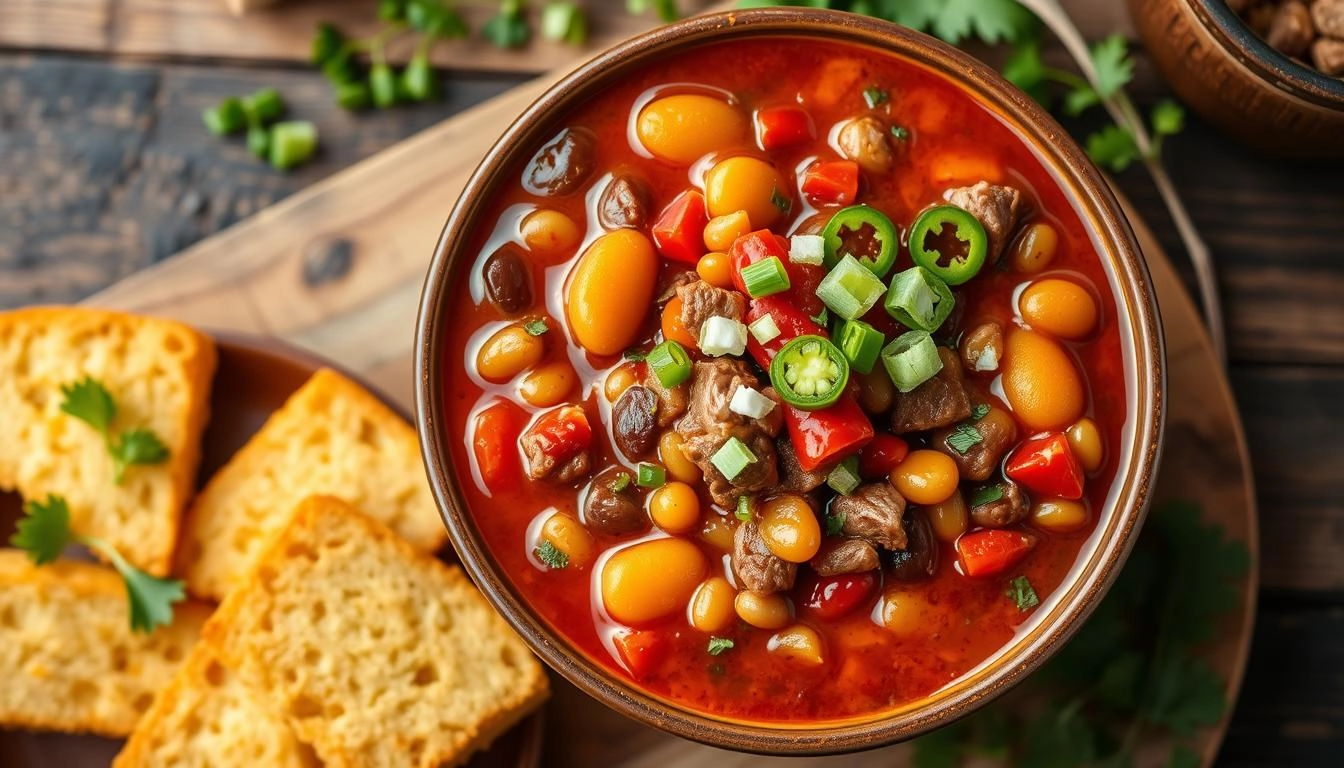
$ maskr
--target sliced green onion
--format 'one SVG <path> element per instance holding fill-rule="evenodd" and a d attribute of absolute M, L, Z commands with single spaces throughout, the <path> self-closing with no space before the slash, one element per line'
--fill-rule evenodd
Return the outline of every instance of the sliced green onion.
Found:
<path fill-rule="evenodd" d="M 739 385 L 732 394 L 729 404 L 729 411 L 749 418 L 756 419 L 763 418 L 773 410 L 776 404 L 774 400 L 750 387 Z"/>
<path fill-rule="evenodd" d="M 831 270 L 816 288 L 816 294 L 833 313 L 848 320 L 854 319 L 866 313 L 881 299 L 886 287 L 883 282 L 851 255 L 846 254 Z"/>
<path fill-rule="evenodd" d="M 727 480 L 732 481 L 751 464 L 757 461 L 755 454 L 740 440 L 736 437 L 730 437 L 713 455 L 710 460 L 713 464 Z"/>
<path fill-rule="evenodd" d="M 746 326 L 739 321 L 721 316 L 711 316 L 704 321 L 701 327 L 698 345 L 701 351 L 709 356 L 741 355 L 745 352 L 747 336 Z"/>
<path fill-rule="evenodd" d="M 767 314 L 759 318 L 748 325 L 748 329 L 757 342 L 761 344 L 765 344 L 779 337 L 781 332 L 773 316 Z"/>
<path fill-rule="evenodd" d="M 242 108 L 249 114 L 262 123 L 270 123 L 280 118 L 284 111 L 284 103 L 278 91 L 273 88 L 263 88 L 242 99 Z"/>
<path fill-rule="evenodd" d="M 882 361 L 889 376 L 900 392 L 910 392 L 937 374 L 944 367 L 936 346 L 929 332 L 916 330 L 902 334 L 882 349 Z"/>
<path fill-rule="evenodd" d="M 946 445 L 964 457 L 970 449 L 984 441 L 984 437 L 977 428 L 972 425 L 963 423 L 955 426 L 952 432 L 946 439 Z"/>
<path fill-rule="evenodd" d="M 916 266 L 895 275 L 893 279 L 884 304 L 886 310 L 895 320 L 912 329 L 931 332 L 937 329 L 950 315 L 956 302 L 948 286 L 924 267 Z"/>
<path fill-rule="evenodd" d="M 823 264 L 825 256 L 825 239 L 820 235 L 794 235 L 790 239 L 789 259 L 791 263 L 813 265 L 819 266 Z"/>
<path fill-rule="evenodd" d="M 838 345 L 853 369 L 864 374 L 870 373 L 878 359 L 885 341 L 884 335 L 869 324 L 861 320 L 845 320 L 837 335 Z"/>
<path fill-rule="evenodd" d="M 614 493 L 620 493 L 624 491 L 629 487 L 631 480 L 631 476 L 625 472 L 620 472 L 616 477 L 609 485 L 609 489 Z"/>
<path fill-rule="evenodd" d="M 790 288 L 790 282 L 788 274 L 777 256 L 770 257 L 743 267 L 740 274 L 747 294 L 754 299 L 786 291 Z"/>
<path fill-rule="evenodd" d="M 858 471 L 858 456 L 850 456 L 838 464 L 828 475 L 826 481 L 829 487 L 842 495 L 850 495 L 857 489 L 861 482 L 861 478 Z"/>
<path fill-rule="evenodd" d="M 227 135 L 236 133 L 246 127 L 247 119 L 241 101 L 235 97 L 227 97 L 221 101 L 219 105 L 206 109 L 202 115 L 203 121 L 209 131 L 216 135 Z"/>
<path fill-rule="evenodd" d="M 750 496 L 744 494 L 738 497 L 737 505 L 735 515 L 738 519 L 745 522 L 752 520 L 753 516 L 752 505 L 752 500 Z"/>
<path fill-rule="evenodd" d="M 692 370 L 692 364 L 684 347 L 676 341 L 668 340 L 653 348 L 646 356 L 646 361 L 664 388 L 672 388 L 680 384 L 690 377 Z"/>
<path fill-rule="evenodd" d="M 317 127 L 310 121 L 288 121 L 274 124 L 271 128 L 271 137 L 269 149 L 269 162 L 275 168 L 281 170 L 290 169 L 308 160 L 316 152 L 318 141 Z"/>
<path fill-rule="evenodd" d="M 656 488 L 666 484 L 666 472 L 663 466 L 649 462 L 640 462 L 636 468 L 636 482 L 640 487 L 651 488 Z"/>

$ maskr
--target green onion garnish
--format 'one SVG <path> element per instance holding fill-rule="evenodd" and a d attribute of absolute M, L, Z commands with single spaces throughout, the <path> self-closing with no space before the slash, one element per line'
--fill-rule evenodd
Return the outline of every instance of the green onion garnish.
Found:
<path fill-rule="evenodd" d="M 308 160 L 316 151 L 318 139 L 316 126 L 310 121 L 289 121 L 274 124 L 270 130 L 269 161 L 274 168 L 284 170 L 292 168 Z"/>
<path fill-rule="evenodd" d="M 828 475 L 826 481 L 829 487 L 842 495 L 850 495 L 857 489 L 861 482 L 861 478 L 858 471 L 858 456 L 850 456 L 839 463 Z"/>
<path fill-rule="evenodd" d="M 765 259 L 746 266 L 741 269 L 741 277 L 747 294 L 754 299 L 786 291 L 790 288 L 790 282 L 788 274 L 777 256 L 771 256 Z"/>
<path fill-rule="evenodd" d="M 886 310 L 895 320 L 912 329 L 931 332 L 937 329 L 951 313 L 955 303 L 951 290 L 930 271 L 920 266 L 915 266 L 894 276 L 884 304 Z"/>
<path fill-rule="evenodd" d="M 711 457 L 711 462 L 727 480 L 732 481 L 751 464 L 756 462 L 757 458 L 751 450 L 740 440 L 736 437 L 730 437 Z"/>
<path fill-rule="evenodd" d="M 781 332 L 773 316 L 767 314 L 748 325 L 748 329 L 757 342 L 761 344 L 765 344 L 779 337 Z"/>
<path fill-rule="evenodd" d="M 916 330 L 908 332 L 898 337 L 882 349 L 881 358 L 889 376 L 900 392 L 909 392 L 937 374 L 944 367 L 932 337 L 928 332 Z"/>
<path fill-rule="evenodd" d="M 865 374 L 870 373 L 880 354 L 885 341 L 884 335 L 869 324 L 861 320 L 846 320 L 840 328 L 838 336 L 838 345 L 853 369 Z"/>
<path fill-rule="evenodd" d="M 738 497 L 737 505 L 735 515 L 738 519 L 744 522 L 750 521 L 753 517 L 751 496 L 743 495 Z"/>
<path fill-rule="evenodd" d="M 866 313 L 881 299 L 886 287 L 875 275 L 851 255 L 846 254 L 831 270 L 816 288 L 816 294 L 834 314 L 846 319 L 854 319 Z"/>
<path fill-rule="evenodd" d="M 676 341 L 668 340 L 654 347 L 646 356 L 646 362 L 654 372 L 662 386 L 669 389 L 682 383 L 690 377 L 692 370 L 692 365 L 689 357 L 684 347 Z"/>
<path fill-rule="evenodd" d="M 649 462 L 640 462 L 636 468 L 636 482 L 640 487 L 649 488 L 656 488 L 665 484 L 666 480 L 666 471 L 662 466 Z"/>
<path fill-rule="evenodd" d="M 609 489 L 614 493 L 620 493 L 624 491 L 629 487 L 631 480 L 631 476 L 625 472 L 620 472 L 616 477 L 609 485 Z"/>

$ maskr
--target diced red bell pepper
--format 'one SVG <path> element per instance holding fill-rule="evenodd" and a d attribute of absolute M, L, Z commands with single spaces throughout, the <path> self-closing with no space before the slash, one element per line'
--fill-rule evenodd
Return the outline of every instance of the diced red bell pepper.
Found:
<path fill-rule="evenodd" d="M 771 296 L 789 302 L 809 316 L 819 315 L 825 305 L 816 294 L 816 288 L 826 275 L 825 269 L 819 266 L 793 263 L 788 259 L 789 241 L 763 228 L 737 238 L 729 252 L 732 281 L 738 290 L 746 294 L 745 283 L 741 276 L 742 268 L 775 255 L 781 261 L 790 280 L 790 290 Z"/>
<path fill-rule="evenodd" d="M 486 490 L 491 492 L 498 491 L 517 482 L 520 476 L 521 465 L 517 448 L 520 431 L 526 420 L 525 413 L 515 404 L 506 400 L 501 400 L 478 413 L 474 421 L 472 444 L 476 465 Z"/>
<path fill-rule="evenodd" d="M 859 458 L 859 472 L 864 479 L 874 479 L 888 476 L 895 467 L 903 461 L 909 452 L 909 446 L 902 438 L 886 433 L 879 433 L 861 450 Z"/>
<path fill-rule="evenodd" d="M 807 112 L 796 106 L 765 107 L 755 113 L 756 135 L 761 148 L 768 151 L 810 140 L 814 135 L 814 126 Z"/>
<path fill-rule="evenodd" d="M 616 635 L 613 641 L 621 662 L 636 680 L 642 680 L 663 661 L 667 654 L 667 646 L 663 638 L 654 631 L 636 630 Z"/>
<path fill-rule="evenodd" d="M 667 258 L 696 265 L 705 251 L 703 235 L 708 218 L 704 197 L 698 190 L 688 189 L 680 194 L 662 211 L 652 227 L 652 237 L 659 252 Z"/>
<path fill-rule="evenodd" d="M 1013 450 L 1005 464 L 1004 471 L 1007 476 L 1028 489 L 1041 494 L 1073 500 L 1082 498 L 1084 483 L 1082 469 L 1063 433 L 1049 433 L 1027 439 Z"/>
<path fill-rule="evenodd" d="M 845 160 L 815 162 L 805 169 L 800 187 L 804 196 L 815 205 L 850 205 L 857 200 L 860 175 L 859 166 L 853 161 Z"/>
<path fill-rule="evenodd" d="M 835 404 L 821 410 L 805 411 L 784 405 L 785 422 L 801 468 L 809 472 L 837 461 L 861 449 L 874 435 L 873 425 L 851 393 L 847 390 Z"/>
<path fill-rule="evenodd" d="M 1001 529 L 988 529 L 965 534 L 957 539 L 956 548 L 965 574 L 974 577 L 998 575 L 1014 566 L 1035 546 L 1036 538 L 1020 531 Z"/>
<path fill-rule="evenodd" d="M 749 325 L 762 317 L 769 315 L 775 322 L 780 331 L 780 335 L 763 345 L 752 334 L 748 333 L 748 351 L 762 368 L 768 370 L 771 360 L 787 342 L 801 335 L 819 335 L 827 338 L 829 333 L 792 302 L 778 294 L 771 296 L 750 300 L 745 322 Z"/>
<path fill-rule="evenodd" d="M 591 441 L 592 431 L 584 409 L 580 406 L 569 404 L 542 413 L 524 433 L 520 440 L 536 445 L 545 456 L 554 460 L 560 466 L 588 448 Z"/>
<path fill-rule="evenodd" d="M 804 597 L 799 604 L 803 610 L 810 612 L 818 618 L 827 621 L 835 620 L 849 614 L 865 602 L 872 594 L 877 584 L 877 579 L 874 573 L 843 574 L 829 577 L 811 576 L 799 594 Z"/>

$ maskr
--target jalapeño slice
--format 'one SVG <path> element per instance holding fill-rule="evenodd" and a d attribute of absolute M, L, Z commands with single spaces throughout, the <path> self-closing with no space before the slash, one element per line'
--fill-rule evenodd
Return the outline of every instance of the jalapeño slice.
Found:
<path fill-rule="evenodd" d="M 939 205 L 925 211 L 916 218 L 909 233 L 909 248 L 914 262 L 932 272 L 948 285 L 960 285 L 973 278 L 985 264 L 988 247 L 988 237 L 981 222 L 972 214 L 962 208 L 951 205 Z M 949 242 L 943 231 L 950 226 L 955 243 Z M 930 247 L 930 238 L 941 238 L 943 245 Z"/>
<path fill-rule="evenodd" d="M 866 205 L 856 205 L 841 209 L 833 215 L 822 232 L 825 252 L 824 264 L 829 269 L 841 260 L 844 255 L 850 255 L 879 278 L 883 278 L 895 264 L 899 242 L 897 230 L 892 221 L 880 211 Z"/>
<path fill-rule="evenodd" d="M 769 373 L 772 384 L 783 401 L 800 410 L 818 410 L 834 404 L 844 390 L 849 378 L 849 364 L 841 350 L 824 337 L 813 335 L 804 335 L 791 340 L 781 348 L 771 363 Z"/>

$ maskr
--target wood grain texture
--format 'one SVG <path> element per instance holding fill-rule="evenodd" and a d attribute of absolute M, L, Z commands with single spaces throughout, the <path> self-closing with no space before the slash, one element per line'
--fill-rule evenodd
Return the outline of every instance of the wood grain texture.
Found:
<path fill-rule="evenodd" d="M 51 49 L 139 57 L 158 56 L 307 62 L 313 31 L 320 22 L 332 22 L 352 37 L 367 38 L 379 29 L 374 0 L 294 0 L 242 16 L 232 14 L 223 0 L 0 0 L 0 47 Z M 535 38 L 521 51 L 503 51 L 478 36 L 436 45 L 431 58 L 436 64 L 466 70 L 489 71 L 542 72 L 571 62 L 579 51 L 595 52 L 659 23 L 651 11 L 636 17 L 625 12 L 623 0 L 589 0 L 590 36 L 583 49 Z M 456 4 L 472 30 L 478 30 L 499 8 L 494 0 L 469 0 Z M 395 62 L 408 58 L 414 45 L 409 36 L 389 47 L 389 55 Z M 677 0 L 684 14 L 694 13 L 709 4 L 709 0 Z M 539 4 L 533 3 L 529 11 L 535 31 Z"/>

